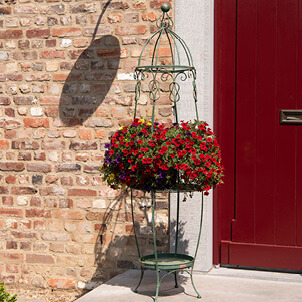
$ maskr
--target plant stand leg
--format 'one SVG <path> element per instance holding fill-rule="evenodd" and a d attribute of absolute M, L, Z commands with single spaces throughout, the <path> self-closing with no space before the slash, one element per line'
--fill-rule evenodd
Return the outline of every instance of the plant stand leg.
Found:
<path fill-rule="evenodd" d="M 201 299 L 201 296 L 197 290 L 194 284 L 193 277 L 193 268 L 190 274 L 191 281 L 193 288 L 197 295 L 197 298 L 200 299 Z"/>
<path fill-rule="evenodd" d="M 160 280 L 159 275 L 160 271 L 157 267 L 156 270 L 157 284 L 156 289 L 155 300 L 153 301 L 157 302 L 158 300 L 159 290 L 160 284 Z"/>
<path fill-rule="evenodd" d="M 139 287 L 142 281 L 144 274 L 144 270 L 141 266 L 141 272 L 140 279 L 138 284 L 134 290 L 135 293 L 139 292 L 137 290 Z"/>
<path fill-rule="evenodd" d="M 174 272 L 175 284 L 175 288 L 178 288 L 177 273 L 177 271 Z"/>

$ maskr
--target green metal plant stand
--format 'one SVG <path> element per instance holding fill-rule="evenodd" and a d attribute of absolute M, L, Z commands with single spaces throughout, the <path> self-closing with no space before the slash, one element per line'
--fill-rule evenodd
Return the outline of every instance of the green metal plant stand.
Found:
<path fill-rule="evenodd" d="M 167 275 L 174 274 L 175 283 L 175 287 L 178 288 L 177 273 L 179 271 L 183 271 L 189 274 L 193 288 L 197 295 L 197 298 L 201 298 L 201 296 L 194 285 L 193 274 L 194 265 L 197 254 L 201 236 L 203 215 L 204 196 L 202 193 L 200 223 L 197 244 L 194 257 L 187 255 L 178 253 L 179 229 L 179 216 L 180 194 L 179 189 L 177 192 L 177 214 L 176 223 L 175 246 L 174 253 L 158 253 L 156 239 L 155 214 L 155 191 L 151 191 L 152 228 L 153 238 L 154 254 L 141 256 L 137 235 L 135 227 L 133 200 L 132 189 L 131 192 L 131 210 L 134 233 L 139 259 L 141 266 L 141 275 L 138 284 L 133 292 L 137 292 L 144 276 L 144 271 L 147 269 L 155 270 L 157 280 L 156 287 L 155 302 L 158 302 L 159 289 L 163 280 Z M 160 279 L 160 274 L 161 270 L 165 272 L 163 276 Z"/>
<path fill-rule="evenodd" d="M 192 86 L 193 98 L 195 105 L 196 120 L 198 120 L 196 78 L 196 72 L 190 50 L 184 41 L 176 33 L 172 31 L 173 21 L 169 15 L 170 5 L 166 3 L 161 6 L 162 14 L 156 22 L 158 29 L 147 41 L 143 47 L 141 54 L 138 61 L 138 65 L 135 69 L 135 76 L 136 80 L 134 118 L 136 118 L 138 101 L 139 101 L 144 80 L 148 81 L 147 89 L 143 88 L 145 93 L 147 91 L 152 104 L 152 129 L 155 122 L 155 111 L 156 103 L 160 98 L 163 91 L 168 94 L 174 110 L 175 122 L 178 123 L 178 119 L 177 104 L 180 100 L 180 95 L 181 83 L 189 79 L 192 81 Z M 191 281 L 198 298 L 201 298 L 193 282 L 193 270 L 201 235 L 202 226 L 203 204 L 203 193 L 202 196 L 201 215 L 197 245 L 194 256 L 190 256 L 178 253 L 179 233 L 179 216 L 180 192 L 186 189 L 186 184 L 181 183 L 178 176 L 177 186 L 169 189 L 165 188 L 166 191 L 177 193 L 177 213 L 175 247 L 174 253 L 158 253 L 156 241 L 156 233 L 154 212 L 155 200 L 155 194 L 157 191 L 151 190 L 152 227 L 153 235 L 154 254 L 150 255 L 141 255 L 136 232 L 133 209 L 133 197 L 131 189 L 131 205 L 134 234 L 141 268 L 141 276 L 138 284 L 134 291 L 137 292 L 143 278 L 145 269 L 151 269 L 156 271 L 157 281 L 156 287 L 155 302 L 157 302 L 160 284 L 167 275 L 174 274 L 175 280 L 175 287 L 178 287 L 177 276 L 177 271 L 185 271 L 190 275 Z M 162 62 L 161 49 L 170 50 L 171 58 L 171 62 Z M 145 64 L 145 58 L 147 58 L 151 52 L 151 63 Z M 160 271 L 166 272 L 160 279 Z M 163 83 L 169 85 L 165 85 L 168 89 L 162 87 Z M 189 187 L 188 191 L 195 191 Z"/>

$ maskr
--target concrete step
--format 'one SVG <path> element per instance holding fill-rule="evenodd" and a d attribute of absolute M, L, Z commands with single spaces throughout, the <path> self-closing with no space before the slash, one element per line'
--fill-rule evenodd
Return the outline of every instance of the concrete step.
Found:
<path fill-rule="evenodd" d="M 220 268 L 211 270 L 209 273 L 194 273 L 194 280 L 197 290 L 201 293 L 202 299 L 197 299 L 190 281 L 189 275 L 185 273 L 179 275 L 179 288 L 174 288 L 174 275 L 168 275 L 161 284 L 158 302 L 171 301 L 175 302 L 180 301 L 187 302 L 185 301 L 226 302 L 253 302 L 257 301 L 264 302 L 302 302 L 302 276 L 298 274 L 292 274 L 239 270 Z M 146 271 L 141 285 L 137 293 L 132 292 L 139 280 L 140 275 L 140 271 L 136 270 L 130 270 L 121 274 L 101 285 L 74 302 L 122 302 L 126 301 L 135 302 L 152 302 L 155 294 L 156 282 L 156 276 L 154 271 Z"/>

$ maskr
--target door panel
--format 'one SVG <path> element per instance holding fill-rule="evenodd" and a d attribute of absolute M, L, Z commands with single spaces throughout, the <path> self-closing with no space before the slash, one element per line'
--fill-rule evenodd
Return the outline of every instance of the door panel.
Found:
<path fill-rule="evenodd" d="M 256 73 L 257 51 L 257 1 L 253 0 L 247 0 L 237 2 L 237 45 L 236 102 L 236 185 L 235 192 L 236 194 L 235 215 L 232 227 L 232 240 L 239 242 L 254 242 L 254 226 L 255 214 L 254 210 L 255 192 L 255 187 L 256 141 L 256 129 L 255 125 L 256 113 L 256 106 L 254 101 L 256 97 Z M 244 177 L 237 177 L 239 175 L 244 175 Z"/>
<path fill-rule="evenodd" d="M 219 21 L 215 20 L 215 73 L 219 72 L 214 81 L 215 115 L 215 130 L 221 145 L 226 174 L 224 187 L 214 196 L 214 206 L 220 221 L 218 234 L 215 238 L 220 250 L 220 255 L 216 252 L 215 262 L 238 265 L 302 270 L 302 126 L 290 125 L 280 125 L 279 120 L 280 109 L 302 109 L 302 15 L 301 0 L 236 0 L 238 1 L 216 0 L 215 17 L 223 15 Z M 235 89 L 235 96 L 227 96 L 222 88 L 225 80 Z M 231 133 L 224 130 L 230 122 L 230 116 L 234 118 L 235 130 Z M 235 29 L 223 28 L 228 19 L 233 20 L 237 20 Z M 227 107 L 236 114 L 227 116 L 221 109 Z M 234 76 L 231 80 L 226 75 L 231 76 L 233 68 L 224 62 L 234 62 Z M 226 35 L 223 39 L 220 35 L 220 30 L 224 30 Z M 228 175 L 228 168 L 235 173 Z M 228 6 L 230 10 L 221 10 Z M 235 33 L 234 43 L 232 38 Z"/>

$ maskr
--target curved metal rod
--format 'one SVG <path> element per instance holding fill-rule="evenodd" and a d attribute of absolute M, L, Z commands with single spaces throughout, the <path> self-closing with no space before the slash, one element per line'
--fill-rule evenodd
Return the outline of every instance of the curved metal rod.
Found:
<path fill-rule="evenodd" d="M 167 27 L 167 31 L 178 40 L 183 47 L 184 49 L 188 60 L 189 66 L 193 66 L 193 59 L 190 51 L 186 43 L 175 33 L 169 29 Z"/>
<path fill-rule="evenodd" d="M 154 65 L 154 58 L 155 60 L 155 65 L 157 65 L 158 55 L 161 39 L 162 36 L 165 29 L 164 27 L 163 27 L 160 32 L 159 36 L 156 41 L 153 52 L 152 59 L 152 65 Z M 155 56 L 155 52 L 156 50 L 156 54 Z"/>
<path fill-rule="evenodd" d="M 178 60 L 178 64 L 180 64 L 181 60 L 180 62 L 180 54 L 176 41 L 175 37 L 172 35 L 171 36 L 172 38 L 174 43 L 177 56 Z M 166 33 L 167 36 L 169 37 L 167 29 L 165 29 Z M 189 60 L 188 61 L 189 63 Z"/>
<path fill-rule="evenodd" d="M 201 212 L 201 216 L 200 223 L 199 232 L 197 244 L 195 252 L 194 261 L 193 259 L 193 264 L 192 268 L 194 267 L 195 261 L 199 247 L 200 240 L 202 228 L 203 216 L 204 199 L 204 195 L 202 191 L 201 195 L 202 193 L 202 199 Z"/>
<path fill-rule="evenodd" d="M 157 300 L 159 292 L 160 281 L 159 277 L 158 258 L 157 252 L 156 233 L 155 224 L 154 209 L 154 205 L 155 199 L 154 194 L 154 190 L 151 190 L 151 198 L 152 202 L 151 206 L 152 210 L 152 221 L 153 239 L 154 249 L 155 263 L 157 282 L 156 293 L 155 298 L 155 302 L 157 302 Z"/>
<path fill-rule="evenodd" d="M 165 27 L 165 33 L 167 37 L 169 44 L 169 45 L 171 52 L 172 61 L 172 65 L 175 65 L 175 61 L 174 56 L 172 49 L 172 45 L 171 40 Z M 175 46 L 176 48 L 176 45 Z"/>
<path fill-rule="evenodd" d="M 136 233 L 135 226 L 134 214 L 133 205 L 133 193 L 131 188 L 131 210 L 132 220 L 134 233 L 136 245 L 138 253 L 139 258 L 141 258 L 140 250 L 139 247 Z"/>
<path fill-rule="evenodd" d="M 142 65 L 139 64 L 141 63 L 142 55 L 144 51 L 144 50 L 149 43 L 150 41 L 151 40 L 163 29 L 161 28 L 155 32 L 146 42 L 143 47 L 138 61 L 138 67 Z"/>
<path fill-rule="evenodd" d="M 180 194 L 179 189 L 177 192 L 177 212 L 176 223 L 176 227 L 175 244 L 175 254 L 177 254 L 178 246 L 178 241 L 179 225 L 179 214 Z"/>

